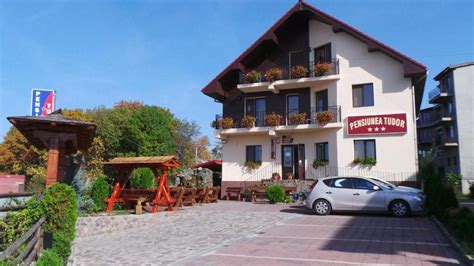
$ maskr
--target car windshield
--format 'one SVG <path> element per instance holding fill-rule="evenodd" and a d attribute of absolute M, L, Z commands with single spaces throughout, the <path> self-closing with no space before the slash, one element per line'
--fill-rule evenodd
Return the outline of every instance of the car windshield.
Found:
<path fill-rule="evenodd" d="M 371 178 L 369 179 L 378 185 L 384 188 L 391 190 L 395 187 L 394 185 L 388 182 L 377 179 Z"/>

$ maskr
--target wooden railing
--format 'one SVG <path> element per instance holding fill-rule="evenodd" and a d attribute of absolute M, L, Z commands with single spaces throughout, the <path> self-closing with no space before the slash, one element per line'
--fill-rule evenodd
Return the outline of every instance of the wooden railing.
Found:
<path fill-rule="evenodd" d="M 42 248 L 42 236 L 43 238 L 42 226 L 46 220 L 44 218 L 40 218 L 23 236 L 18 239 L 11 245 L 0 253 L 0 260 L 9 259 L 13 257 L 13 265 L 23 264 L 28 265 L 34 261 L 38 257 L 39 253 Z"/>

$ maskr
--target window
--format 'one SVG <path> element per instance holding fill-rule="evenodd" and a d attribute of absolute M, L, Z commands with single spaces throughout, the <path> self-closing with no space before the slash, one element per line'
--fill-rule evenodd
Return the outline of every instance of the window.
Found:
<path fill-rule="evenodd" d="M 374 159 L 376 159 L 376 149 L 375 140 L 354 140 L 355 154 L 355 158 L 364 159 L 370 157 Z"/>
<path fill-rule="evenodd" d="M 451 166 L 451 159 L 449 156 L 447 159 L 447 165 L 450 166 Z"/>
<path fill-rule="evenodd" d="M 323 161 L 329 161 L 329 152 L 328 143 L 326 142 L 324 143 L 316 143 L 316 160 Z"/>
<path fill-rule="evenodd" d="M 335 178 L 333 179 L 328 179 L 323 181 L 327 186 L 335 188 L 347 188 L 352 189 L 353 187 L 353 185 L 350 179 L 351 178 Z"/>
<path fill-rule="evenodd" d="M 374 106 L 373 84 L 363 84 L 361 85 L 354 85 L 352 89 L 353 99 L 353 107 Z"/>
<path fill-rule="evenodd" d="M 322 62 L 330 63 L 331 61 L 331 43 L 329 43 L 322 46 L 318 47 L 314 49 L 314 59 L 315 63 Z"/>
<path fill-rule="evenodd" d="M 453 166 L 457 166 L 457 157 L 455 156 L 453 156 L 452 160 L 453 158 Z"/>
<path fill-rule="evenodd" d="M 374 184 L 364 179 L 356 178 L 354 178 L 352 179 L 355 190 L 356 189 L 373 190 Z"/>
<path fill-rule="evenodd" d="M 299 96 L 297 95 L 288 95 L 287 98 L 287 115 L 289 116 L 293 114 L 298 114 L 299 112 Z"/>
<path fill-rule="evenodd" d="M 450 139 L 453 139 L 455 137 L 454 126 L 450 125 L 452 126 L 449 126 L 448 131 L 448 135 Z"/>
<path fill-rule="evenodd" d="M 262 163 L 262 149 L 261 145 L 256 145 L 252 146 L 246 146 L 246 162 Z"/>
<path fill-rule="evenodd" d="M 265 98 L 251 98 L 249 99 L 245 99 L 245 116 L 246 116 L 250 115 L 255 117 L 256 119 L 256 126 L 263 126 L 264 124 L 264 120 L 266 104 Z"/>

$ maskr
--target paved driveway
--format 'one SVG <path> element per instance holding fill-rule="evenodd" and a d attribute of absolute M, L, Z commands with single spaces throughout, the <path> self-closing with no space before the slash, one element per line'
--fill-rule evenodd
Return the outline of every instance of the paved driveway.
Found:
<path fill-rule="evenodd" d="M 258 204 L 231 202 L 221 202 L 176 212 L 171 216 L 163 216 L 159 223 L 151 225 L 146 228 L 77 239 L 74 248 L 74 264 L 165 264 L 188 265 L 277 265 L 392 264 L 423 265 L 436 264 L 455 265 L 459 264 L 455 252 L 427 217 L 396 218 L 382 215 L 333 215 L 323 217 L 312 215 L 301 206 Z"/>

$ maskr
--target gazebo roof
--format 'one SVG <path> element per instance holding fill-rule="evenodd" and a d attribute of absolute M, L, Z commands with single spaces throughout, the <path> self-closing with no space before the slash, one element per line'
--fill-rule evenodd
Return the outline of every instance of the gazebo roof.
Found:
<path fill-rule="evenodd" d="M 173 156 L 154 156 L 150 157 L 117 157 L 108 162 L 103 163 L 106 165 L 109 165 L 116 168 L 126 167 L 127 168 L 152 167 L 156 167 L 159 168 L 163 166 L 166 167 L 172 168 L 180 166 L 182 164 Z"/>
<path fill-rule="evenodd" d="M 66 149 L 68 153 L 74 153 L 78 150 L 87 150 L 90 146 L 94 137 L 96 128 L 96 124 L 68 118 L 63 115 L 61 109 L 60 109 L 46 116 L 41 117 L 31 116 L 21 116 L 9 117 L 7 118 L 23 135 L 31 143 L 36 147 L 42 149 L 46 149 L 47 147 L 43 137 L 48 134 L 53 133 L 68 135 L 72 135 L 73 141 L 68 141 Z"/>

